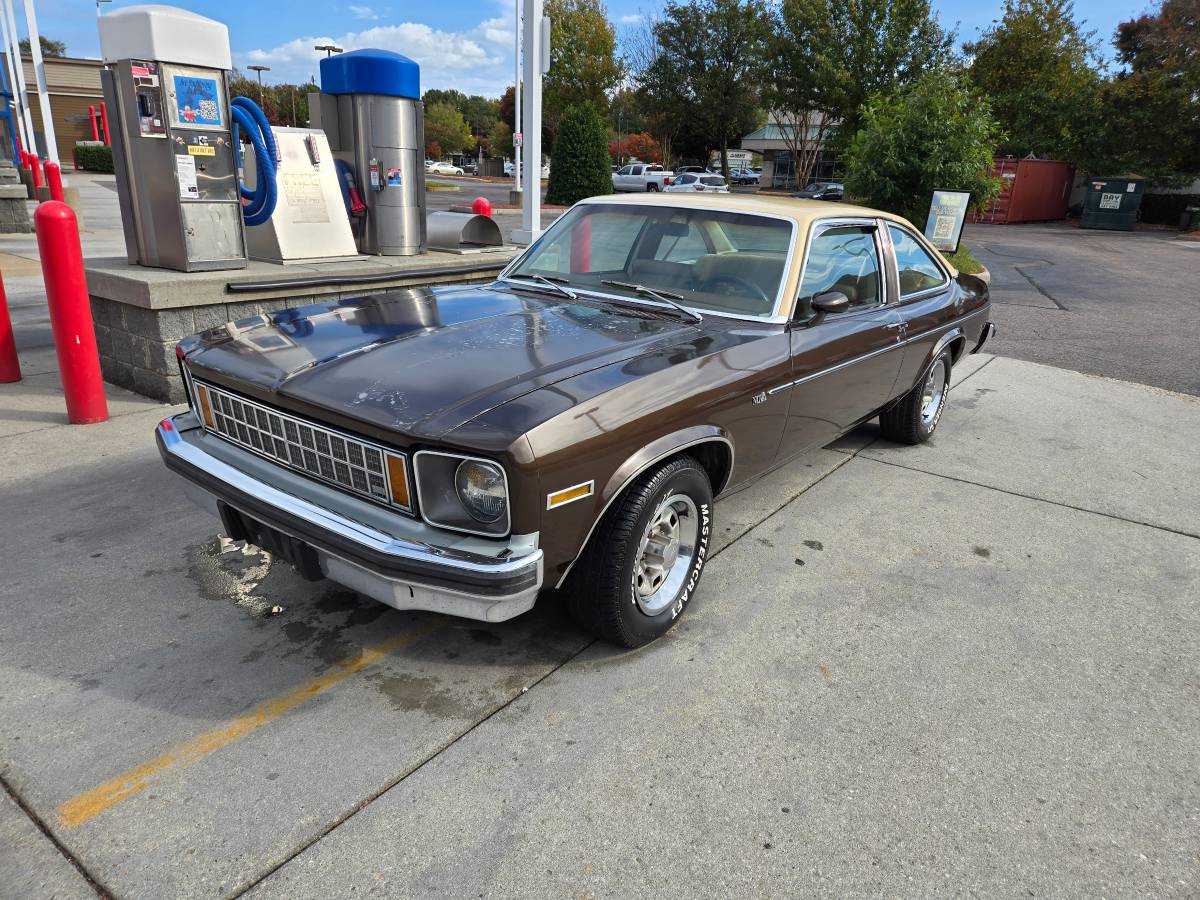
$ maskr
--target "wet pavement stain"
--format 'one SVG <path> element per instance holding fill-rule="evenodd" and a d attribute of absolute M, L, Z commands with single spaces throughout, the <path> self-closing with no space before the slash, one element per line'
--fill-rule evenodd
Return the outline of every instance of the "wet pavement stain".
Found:
<path fill-rule="evenodd" d="M 411 674 L 381 674 L 373 677 L 379 689 L 396 711 L 404 712 L 421 711 L 438 718 L 466 718 L 474 716 L 480 707 L 488 702 L 486 695 L 473 698 L 454 693 L 442 686 L 438 679 L 430 677 Z"/>
<path fill-rule="evenodd" d="M 992 552 L 988 548 L 980 546 L 974 546 L 972 552 L 977 556 L 984 558 L 990 558 Z"/>
<path fill-rule="evenodd" d="M 814 550 L 821 551 L 824 549 L 822 542 L 817 540 L 806 540 L 802 543 L 807 547 Z"/>

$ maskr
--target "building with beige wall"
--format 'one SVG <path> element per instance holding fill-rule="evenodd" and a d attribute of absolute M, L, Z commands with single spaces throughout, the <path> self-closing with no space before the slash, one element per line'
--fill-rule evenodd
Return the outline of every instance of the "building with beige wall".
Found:
<path fill-rule="evenodd" d="M 100 60 L 65 57 L 45 57 L 45 72 L 59 158 L 65 167 L 70 166 L 76 141 L 92 139 L 91 127 L 87 119 L 89 105 L 95 105 L 98 114 L 102 96 L 100 73 L 103 65 Z M 45 142 L 41 108 L 38 99 L 32 59 L 27 56 L 22 58 L 24 76 L 28 93 L 27 103 L 33 122 L 39 153 L 44 155 Z M 7 59 L 2 59 L 0 63 L 7 74 Z"/>

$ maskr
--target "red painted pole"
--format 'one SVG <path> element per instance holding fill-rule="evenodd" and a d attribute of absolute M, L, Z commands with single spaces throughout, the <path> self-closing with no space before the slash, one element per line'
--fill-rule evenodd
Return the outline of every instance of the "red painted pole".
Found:
<path fill-rule="evenodd" d="M 32 180 L 35 191 L 43 186 L 42 175 L 39 157 L 34 153 L 30 153 L 30 166 L 32 174 Z"/>
<path fill-rule="evenodd" d="M 95 105 L 89 105 L 89 120 L 91 128 L 93 141 L 98 141 L 99 139 L 98 129 L 96 119 L 96 109 Z"/>
<path fill-rule="evenodd" d="M 29 169 L 28 153 L 25 149 L 21 149 L 20 154 L 20 161 L 22 169 Z"/>
<path fill-rule="evenodd" d="M 21 371 L 7 305 L 6 296 L 3 285 L 2 277 L 0 277 L 0 383 L 9 383 L 19 381 L 21 377 Z"/>
<path fill-rule="evenodd" d="M 103 137 L 105 145 L 111 145 L 109 128 L 106 104 L 103 100 L 100 104 L 100 109 Z"/>
<path fill-rule="evenodd" d="M 47 185 L 49 189 L 50 199 L 62 202 L 64 199 L 64 194 L 60 166 L 52 161 L 48 161 L 44 163 L 44 167 Z"/>
<path fill-rule="evenodd" d="M 69 420 L 73 425 L 105 421 L 108 415 L 86 282 L 76 217 L 70 207 L 60 201 L 47 201 L 37 208 L 34 219 L 52 327 Z"/>

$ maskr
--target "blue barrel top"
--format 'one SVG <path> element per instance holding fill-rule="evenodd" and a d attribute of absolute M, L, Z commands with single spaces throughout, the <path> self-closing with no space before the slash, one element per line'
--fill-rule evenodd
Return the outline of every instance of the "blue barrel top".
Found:
<path fill-rule="evenodd" d="M 321 90 L 327 94 L 371 94 L 419 99 L 419 65 L 414 61 L 396 52 L 374 49 L 363 49 L 332 55 L 320 60 Z"/>

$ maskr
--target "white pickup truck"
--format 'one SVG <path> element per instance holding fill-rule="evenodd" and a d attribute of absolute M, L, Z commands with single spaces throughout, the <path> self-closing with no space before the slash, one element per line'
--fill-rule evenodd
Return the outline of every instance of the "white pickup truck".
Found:
<path fill-rule="evenodd" d="M 665 171 L 661 165 L 636 163 L 624 166 L 612 175 L 613 188 L 615 192 L 655 192 L 660 191 L 669 183 L 673 175 L 672 171 Z"/>

